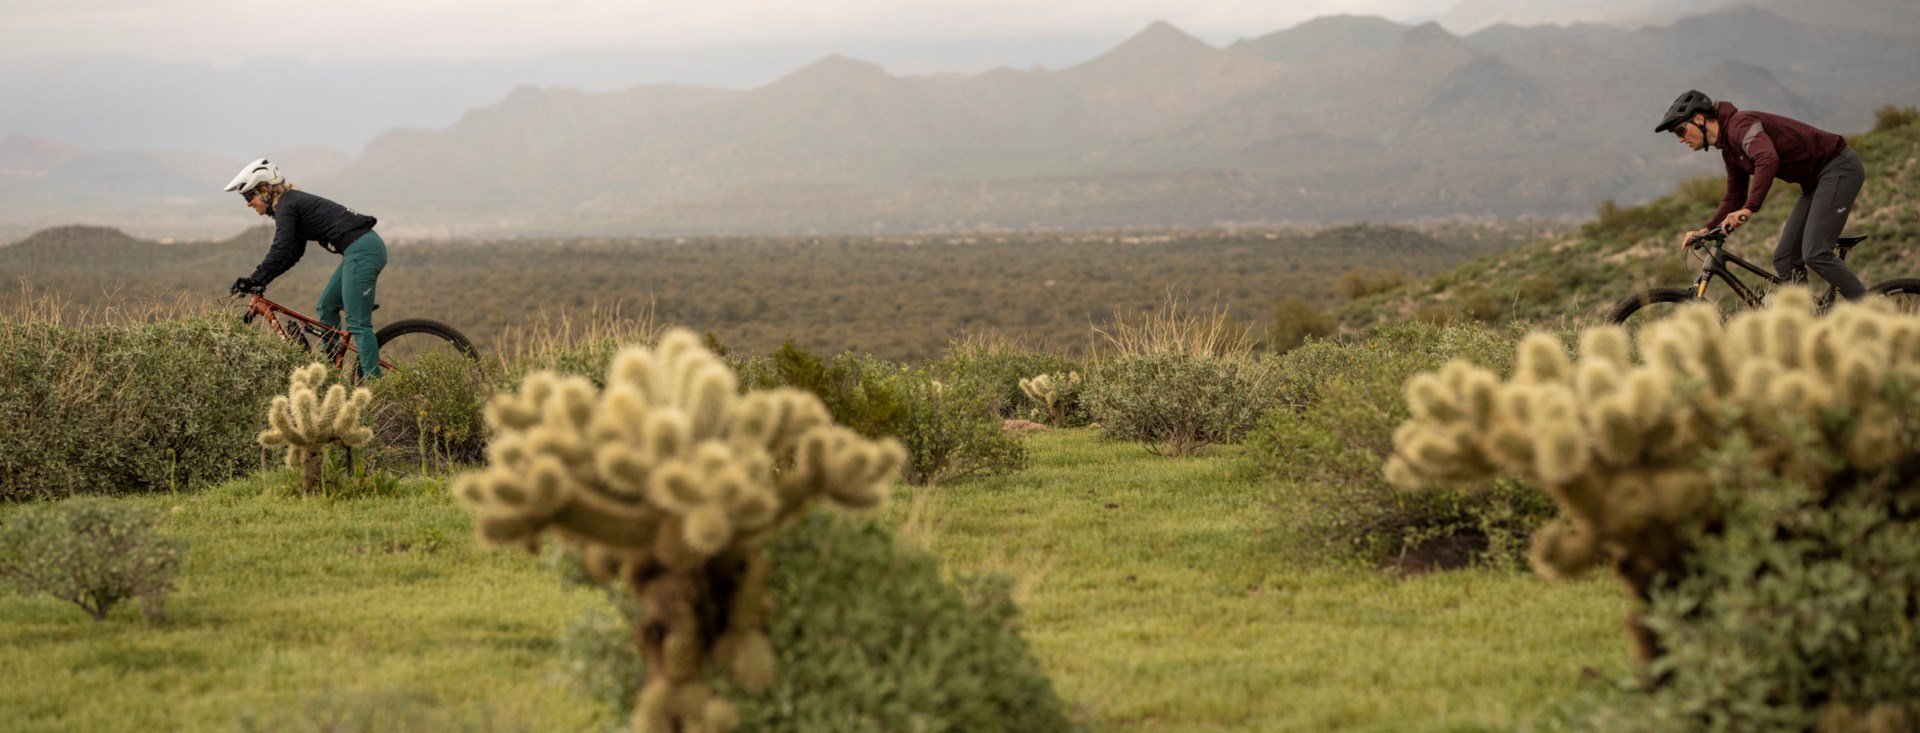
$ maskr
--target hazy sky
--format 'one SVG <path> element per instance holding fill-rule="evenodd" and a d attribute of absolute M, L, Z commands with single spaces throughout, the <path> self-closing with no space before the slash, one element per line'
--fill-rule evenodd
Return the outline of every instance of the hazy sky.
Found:
<path fill-rule="evenodd" d="M 938 39 L 1059 34 L 1129 34 L 1159 19 L 1208 38 L 1253 37 L 1319 16 L 1343 13 L 1378 15 L 1402 21 L 1435 17 L 1457 0 L 906 0 L 333 0 L 297 2 L 263 0 L 0 0 L 0 58 L 105 53 L 228 64 L 261 56 L 292 56 L 323 62 L 331 60 L 516 58 L 609 48 L 684 48 L 867 39 Z"/>

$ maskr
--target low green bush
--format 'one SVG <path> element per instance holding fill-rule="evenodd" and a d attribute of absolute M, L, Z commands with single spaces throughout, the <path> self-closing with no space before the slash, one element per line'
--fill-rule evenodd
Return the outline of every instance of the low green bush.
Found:
<path fill-rule="evenodd" d="M 931 370 L 915 369 L 900 372 L 890 380 L 892 392 L 901 396 L 904 409 L 891 434 L 904 444 L 909 454 L 904 476 L 912 483 L 920 485 L 941 484 L 964 476 L 1001 474 L 1025 469 L 1029 456 L 1025 444 L 1006 433 L 996 409 L 1000 402 L 997 385 L 981 379 L 962 379 L 950 383 L 938 379 Z"/>
<path fill-rule="evenodd" d="M 1392 432 L 1409 414 L 1400 390 L 1409 376 L 1438 367 L 1455 357 L 1471 360 L 1504 373 L 1510 369 L 1515 341 L 1511 336 L 1476 325 L 1430 325 L 1415 323 L 1389 326 L 1358 342 L 1315 341 L 1280 358 L 1275 368 L 1284 388 L 1283 409 L 1272 410 L 1248 439 L 1247 454 L 1280 484 L 1280 491 L 1290 499 L 1281 519 L 1303 554 L 1321 554 L 1332 546 L 1338 555 L 1388 563 L 1424 553 L 1516 560 L 1524 555 L 1525 540 L 1536 525 L 1552 515 L 1552 505 L 1535 491 L 1511 481 L 1489 481 L 1471 492 L 1442 492 L 1400 489 L 1381 477 L 1381 467 L 1393 450 Z"/>
<path fill-rule="evenodd" d="M 1019 634 L 1018 613 L 1004 578 L 944 580 L 937 558 L 904 546 L 886 527 L 869 520 L 849 520 L 815 512 L 767 539 L 774 607 L 768 633 L 780 655 L 771 689 L 759 696 L 746 695 L 721 674 L 709 679 L 739 712 L 740 732 L 981 731 L 1065 731 L 1070 727 L 1054 689 Z M 633 707 L 645 666 L 634 649 L 632 624 L 640 609 L 621 592 L 614 592 L 614 611 L 591 612 L 566 633 L 561 644 L 563 666 L 584 691 L 626 720 Z"/>
<path fill-rule="evenodd" d="M 144 618 L 154 622 L 163 618 L 166 598 L 173 589 L 173 574 L 184 550 L 183 542 L 160 535 L 158 528 L 162 517 L 157 511 L 103 497 L 75 497 L 63 501 L 28 506 L 0 525 L 0 581 L 27 593 L 44 593 L 78 606 L 97 622 L 104 619 L 114 606 L 125 600 L 137 600 Z"/>
<path fill-rule="evenodd" d="M 445 472 L 458 464 L 473 463 L 483 459 L 487 436 L 482 412 L 490 386 L 473 361 L 454 353 L 435 351 L 421 355 L 404 369 L 392 371 L 369 384 L 375 398 L 369 408 L 370 422 L 385 453 L 401 467 L 417 466 L 423 473 L 437 469 Z"/>
<path fill-rule="evenodd" d="M 981 344 L 955 343 L 932 367 L 938 378 L 947 383 L 967 382 L 978 386 L 992 415 L 1002 418 L 1027 418 L 1035 403 L 1027 398 L 1020 387 L 1020 381 L 1044 374 L 1064 374 L 1079 371 L 1083 368 L 1077 361 L 1064 355 L 1012 344 Z M 1084 412 L 1076 403 L 1068 405 L 1067 413 L 1070 420 L 1082 420 L 1077 424 L 1084 424 Z"/>
<path fill-rule="evenodd" d="M 884 361 L 847 353 L 824 356 L 816 355 L 789 340 L 771 356 L 745 359 L 734 364 L 743 389 L 789 387 L 809 392 L 820 398 L 838 423 L 870 438 L 893 435 L 905 418 L 907 405 L 891 375 L 898 370 L 897 366 Z"/>
<path fill-rule="evenodd" d="M 1276 353 L 1284 353 L 1298 347 L 1311 338 L 1322 338 L 1333 332 L 1337 326 L 1335 320 L 1320 309 L 1298 297 L 1290 296 L 1276 304 L 1271 325 L 1266 336 L 1268 347 Z"/>
<path fill-rule="evenodd" d="M 1864 486 L 1856 493 L 1824 507 L 1807 488 L 1758 469 L 1751 455 L 1737 447 L 1710 458 L 1722 479 L 1714 489 L 1727 531 L 1699 542 L 1684 578 L 1672 588 L 1654 596 L 1643 622 L 1658 633 L 1666 652 L 1644 672 L 1657 682 L 1649 692 L 1606 695 L 1578 714 L 1576 728 L 1611 731 L 1733 731 L 1766 730 L 1877 731 L 1914 730 L 1920 720 L 1920 660 L 1914 637 L 1920 616 L 1920 508 L 1889 495 L 1885 486 Z"/>
<path fill-rule="evenodd" d="M 74 327 L 0 320 L 0 426 L 0 500 L 179 490 L 216 483 L 259 465 L 261 454 L 254 441 L 271 398 L 286 389 L 286 374 L 307 357 L 292 346 L 250 330 L 231 318 L 195 318 L 146 324 Z"/>
<path fill-rule="evenodd" d="M 1356 267 L 1342 274 L 1338 284 L 1340 292 L 1350 299 L 1357 300 L 1400 287 L 1406 282 L 1406 274 L 1401 271 Z"/>
<path fill-rule="evenodd" d="M 1920 120 L 1920 108 L 1913 105 L 1903 105 L 1887 104 L 1879 108 L 1876 112 L 1876 118 L 1872 133 L 1884 132 L 1911 125 Z"/>
<path fill-rule="evenodd" d="M 1237 442 L 1280 397 L 1280 385 L 1268 363 L 1246 357 L 1216 357 L 1171 350 L 1116 358 L 1096 365 L 1084 394 L 1088 410 L 1100 424 L 1103 433 L 1114 438 L 1145 443 L 1156 455 L 1187 456 L 1210 444 Z"/>

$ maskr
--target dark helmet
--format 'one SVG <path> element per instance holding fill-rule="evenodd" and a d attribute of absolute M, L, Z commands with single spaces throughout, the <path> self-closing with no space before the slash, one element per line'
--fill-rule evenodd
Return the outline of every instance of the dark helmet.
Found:
<path fill-rule="evenodd" d="M 1704 114 L 1712 117 L 1715 113 L 1715 102 L 1706 95 L 1696 90 L 1689 90 L 1676 99 L 1665 114 L 1655 132 L 1666 132 L 1675 128 L 1689 120 L 1696 114 Z"/>

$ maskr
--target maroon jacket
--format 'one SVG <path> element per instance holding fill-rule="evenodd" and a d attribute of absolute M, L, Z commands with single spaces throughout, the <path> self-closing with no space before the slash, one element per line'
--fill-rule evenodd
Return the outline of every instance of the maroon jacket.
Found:
<path fill-rule="evenodd" d="M 1773 182 L 1777 179 L 1801 185 L 1803 193 L 1812 192 L 1824 167 L 1847 148 L 1843 137 L 1782 116 L 1754 111 L 1742 111 L 1723 101 L 1716 105 L 1716 116 L 1720 126 L 1718 139 L 1727 173 L 1727 189 L 1722 201 L 1708 223 L 1709 228 L 1718 226 L 1727 214 L 1742 208 L 1757 212 L 1761 207 Z"/>

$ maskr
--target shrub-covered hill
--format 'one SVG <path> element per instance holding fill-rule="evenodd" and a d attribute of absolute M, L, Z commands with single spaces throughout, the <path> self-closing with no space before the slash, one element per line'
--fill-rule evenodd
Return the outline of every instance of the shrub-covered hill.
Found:
<path fill-rule="evenodd" d="M 1437 225 L 1420 228 L 1356 225 L 1319 230 L 1031 233 L 957 235 L 518 240 L 395 243 L 380 284 L 378 323 L 401 317 L 435 318 L 457 325 L 486 350 L 498 346 L 509 329 L 547 325 L 537 314 L 623 304 L 629 316 L 650 309 L 655 321 L 713 332 L 732 348 L 766 354 L 791 337 L 811 350 L 868 352 L 889 359 L 933 358 L 958 334 L 991 330 L 1024 335 L 1070 348 L 1086 344 L 1088 322 L 1104 323 L 1116 309 L 1153 309 L 1169 292 L 1198 300 L 1216 300 L 1240 320 L 1264 324 L 1276 302 L 1291 296 L 1316 303 L 1333 301 L 1342 274 L 1353 268 L 1386 266 L 1418 278 L 1541 235 L 1542 225 Z M 250 273 L 268 247 L 267 229 L 256 229 L 225 241 L 167 244 L 131 239 L 115 230 L 65 226 L 0 248 L 0 298 L 23 279 L 82 308 L 181 294 L 222 295 L 234 278 Z M 273 286 L 269 296 L 297 308 L 308 308 L 340 259 L 312 247 L 306 257 Z"/>
<path fill-rule="evenodd" d="M 1344 327 L 1364 330 L 1376 325 L 1413 318 L 1432 320 L 1463 318 L 1494 322 L 1523 321 L 1576 325 L 1596 321 L 1621 298 L 1648 287 L 1687 285 L 1697 275 L 1698 263 L 1678 250 L 1679 234 L 1703 226 L 1724 193 L 1724 179 L 1717 174 L 1681 182 L 1670 195 L 1634 208 L 1603 203 L 1596 219 L 1575 232 L 1486 256 L 1425 281 L 1418 281 L 1350 303 L 1336 314 Z M 1872 237 L 1853 251 L 1848 262 L 1868 285 L 1896 278 L 1920 276 L 1920 174 L 1920 121 L 1907 110 L 1888 108 L 1873 132 L 1847 138 L 1863 159 L 1868 176 L 1846 230 L 1846 234 Z M 1728 250 L 1769 271 L 1778 234 L 1800 191 L 1796 185 L 1776 181 L 1762 212 L 1729 239 Z M 1724 285 L 1716 284 L 1710 293 L 1730 294 Z M 1741 277 L 1751 286 L 1760 284 L 1755 277 Z M 1665 138 L 1648 144 L 1673 144 Z"/>

